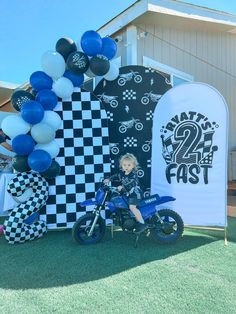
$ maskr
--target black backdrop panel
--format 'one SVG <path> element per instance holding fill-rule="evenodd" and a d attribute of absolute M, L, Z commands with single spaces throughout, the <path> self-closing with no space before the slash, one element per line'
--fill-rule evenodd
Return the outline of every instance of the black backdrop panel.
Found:
<path fill-rule="evenodd" d="M 120 68 L 120 75 L 116 80 L 112 81 L 101 80 L 94 91 L 94 93 L 101 101 L 107 113 L 108 121 L 111 162 L 111 173 L 113 174 L 119 170 L 119 158 L 127 152 L 132 153 L 137 157 L 139 164 L 138 174 L 141 186 L 146 196 L 149 194 L 151 177 L 151 155 L 153 114 L 159 99 L 167 90 L 171 88 L 170 77 L 164 73 L 158 72 L 152 69 L 141 66 L 126 66 Z"/>

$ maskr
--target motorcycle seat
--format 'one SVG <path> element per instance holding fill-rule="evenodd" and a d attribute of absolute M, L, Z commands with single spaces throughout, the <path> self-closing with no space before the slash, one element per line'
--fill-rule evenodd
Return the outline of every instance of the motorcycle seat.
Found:
<path fill-rule="evenodd" d="M 157 194 L 153 195 L 152 195 L 145 198 L 141 200 L 138 207 L 141 207 L 149 205 L 153 203 L 157 202 L 158 199 L 160 199 L 160 196 Z"/>

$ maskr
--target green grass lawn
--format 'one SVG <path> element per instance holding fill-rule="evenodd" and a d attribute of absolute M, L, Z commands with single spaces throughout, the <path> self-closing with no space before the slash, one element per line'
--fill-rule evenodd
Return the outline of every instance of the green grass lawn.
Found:
<path fill-rule="evenodd" d="M 50 232 L 41 239 L 18 245 L 9 245 L 2 235 L 0 239 L 0 313 L 101 313 L 209 313 L 236 313 L 236 218 L 229 218 L 228 237 L 228 246 L 224 246 L 224 237 L 223 232 L 190 229 L 186 229 L 183 236 L 176 244 L 164 246 L 159 245 L 149 238 L 144 236 L 140 238 L 138 249 L 133 247 L 133 238 L 128 234 L 116 230 L 113 240 L 108 228 L 104 240 L 97 245 L 87 246 L 80 246 L 73 242 L 70 230 Z"/>

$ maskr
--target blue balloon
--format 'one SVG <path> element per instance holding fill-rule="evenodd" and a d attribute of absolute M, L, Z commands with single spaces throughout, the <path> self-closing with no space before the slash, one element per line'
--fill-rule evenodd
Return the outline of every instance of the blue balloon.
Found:
<path fill-rule="evenodd" d="M 84 80 L 84 76 L 83 74 L 79 74 L 77 75 L 73 73 L 70 71 L 66 70 L 63 76 L 67 78 L 73 83 L 74 87 L 79 87 L 83 84 Z"/>
<path fill-rule="evenodd" d="M 27 122 L 31 124 L 36 124 L 38 123 L 43 119 L 44 115 L 44 109 L 42 105 L 39 102 L 35 101 L 28 101 L 23 104 L 21 108 L 21 114 L 23 119 Z"/>
<path fill-rule="evenodd" d="M 28 157 L 28 164 L 31 169 L 38 172 L 43 172 L 47 170 L 51 165 L 52 161 L 52 159 L 49 153 L 43 150 L 34 150 Z"/>
<path fill-rule="evenodd" d="M 34 149 L 35 143 L 33 139 L 30 135 L 24 134 L 20 134 L 13 138 L 12 142 L 12 146 L 13 150 L 17 155 L 21 156 L 25 156 L 30 154 Z"/>
<path fill-rule="evenodd" d="M 30 77 L 30 83 L 33 89 L 34 89 L 37 91 L 39 91 L 45 89 L 52 89 L 52 86 L 53 82 L 52 78 L 45 73 L 46 72 L 41 71 L 37 71 L 33 73 L 32 73 Z"/>
<path fill-rule="evenodd" d="M 100 54 L 104 55 L 105 56 L 110 60 L 115 56 L 117 49 L 117 45 L 115 41 L 111 38 L 109 37 L 105 37 L 103 38 L 102 39 L 102 48 Z"/>
<path fill-rule="evenodd" d="M 81 47 L 85 53 L 89 56 L 93 56 L 99 54 L 100 54 L 102 47 L 102 41 L 101 37 L 96 31 L 90 30 L 91 31 L 87 31 L 82 35 L 81 40 Z"/>
<path fill-rule="evenodd" d="M 38 211 L 34 213 L 28 217 L 25 221 L 25 223 L 30 225 L 31 224 L 35 222 L 39 217 L 39 212 Z"/>
<path fill-rule="evenodd" d="M 56 107 L 58 100 L 58 99 L 55 93 L 51 90 L 46 89 L 44 90 L 40 90 L 37 94 L 35 100 L 41 104 L 43 106 L 44 110 L 52 110 Z"/>

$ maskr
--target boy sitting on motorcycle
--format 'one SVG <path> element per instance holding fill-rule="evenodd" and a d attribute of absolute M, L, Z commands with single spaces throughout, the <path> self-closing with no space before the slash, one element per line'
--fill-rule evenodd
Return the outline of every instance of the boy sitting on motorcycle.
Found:
<path fill-rule="evenodd" d="M 120 185 L 116 188 L 119 192 L 123 191 L 128 196 L 129 204 L 129 208 L 134 215 L 136 219 L 137 223 L 135 230 L 136 233 L 140 233 L 146 230 L 147 226 L 145 223 L 140 211 L 137 206 L 142 198 L 142 191 L 139 186 L 139 182 L 137 174 L 138 161 L 134 155 L 129 153 L 124 154 L 126 155 L 121 156 L 119 164 L 121 170 L 119 173 L 112 175 L 109 179 L 105 179 L 103 183 L 107 184 L 110 182 L 119 181 Z"/>

